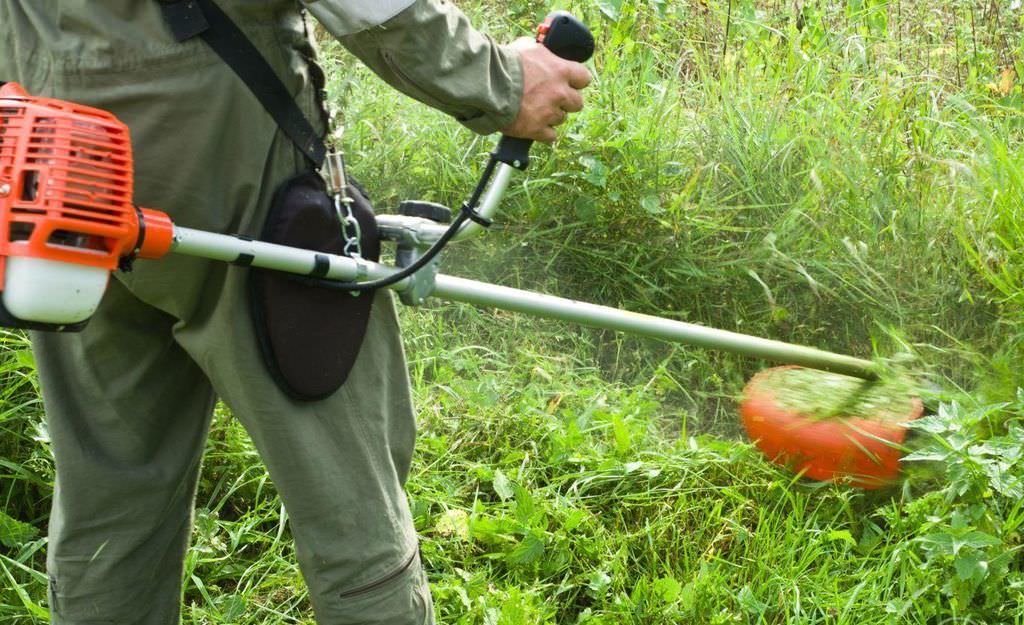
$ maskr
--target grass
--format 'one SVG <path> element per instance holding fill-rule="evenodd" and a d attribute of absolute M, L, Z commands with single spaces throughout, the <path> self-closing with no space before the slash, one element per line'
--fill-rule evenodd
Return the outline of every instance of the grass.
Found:
<path fill-rule="evenodd" d="M 765 376 L 758 385 L 761 393 L 771 394 L 780 409 L 793 412 L 811 420 L 821 420 L 855 418 L 902 423 L 915 411 L 913 399 L 921 393 L 913 380 L 896 376 L 887 376 L 880 380 L 862 380 L 848 376 L 802 368 L 773 370 L 771 376 Z"/>
<path fill-rule="evenodd" d="M 528 176 L 517 178 L 496 233 L 447 253 L 445 271 L 858 355 L 896 360 L 936 385 L 932 414 L 917 424 L 904 482 L 877 493 L 808 482 L 764 461 L 741 436 L 734 399 L 762 362 L 450 304 L 401 311 L 421 431 L 409 492 L 440 622 L 483 625 L 618 623 L 1023 624 L 1024 402 L 1021 361 L 1024 352 L 1024 178 L 1021 9 L 1010 2 L 802 2 L 796 14 L 790 3 L 601 1 L 566 5 L 593 26 L 599 42 L 587 110 L 573 117 L 555 148 L 541 148 Z M 220 407 L 209 442 L 183 591 L 184 621 L 191 623 L 312 623 L 312 615 L 292 552 L 286 513 L 242 428 Z M 329 43 L 325 48 L 332 98 L 346 109 L 348 159 L 381 208 L 413 196 L 458 205 L 470 188 L 492 143 L 391 92 Z M 22 335 L 3 333 L 0 343 L 0 623 L 45 622 L 44 532 L 53 473 L 30 353 Z M 522 0 L 501 6 L 481 0 L 462 4 L 494 34 L 524 33 L 548 6 Z"/>

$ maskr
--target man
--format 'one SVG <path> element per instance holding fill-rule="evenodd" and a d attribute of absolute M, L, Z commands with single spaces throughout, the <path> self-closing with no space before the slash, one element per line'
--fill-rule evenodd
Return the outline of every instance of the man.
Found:
<path fill-rule="evenodd" d="M 325 401 L 291 401 L 274 383 L 263 364 L 249 315 L 245 269 L 175 255 L 157 263 L 138 262 L 131 273 L 118 273 L 86 330 L 75 334 L 32 334 L 57 470 L 48 552 L 52 623 L 172 624 L 178 621 L 181 577 L 201 456 L 215 399 L 221 397 L 251 434 L 288 509 L 300 564 L 320 623 L 433 623 L 428 587 L 418 559 L 417 541 L 402 488 L 409 471 L 415 430 L 398 327 L 389 293 L 377 293 L 367 334 L 347 383 Z M 180 43 L 171 36 L 156 0 L 6 0 L 0 4 L 0 80 L 16 80 L 34 94 L 68 99 L 112 111 L 132 129 L 137 203 L 167 211 L 178 224 L 211 231 L 259 235 L 274 189 L 307 166 L 302 156 L 235 74 L 199 38 Z M 387 82 L 484 134 L 503 129 L 509 134 L 548 142 L 555 138 L 554 127 L 583 105 L 578 91 L 591 80 L 587 70 L 529 42 L 500 47 L 478 32 L 446 0 L 306 0 L 306 9 Z M 294 0 L 219 0 L 218 5 L 239 25 L 284 82 L 310 121 L 320 125 L 318 94 L 305 20 Z"/>

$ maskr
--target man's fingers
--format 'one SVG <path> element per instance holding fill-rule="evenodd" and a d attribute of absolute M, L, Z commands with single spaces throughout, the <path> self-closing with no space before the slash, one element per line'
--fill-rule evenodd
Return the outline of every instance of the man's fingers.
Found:
<path fill-rule="evenodd" d="M 583 64 L 572 62 L 567 62 L 566 76 L 571 87 L 578 90 L 586 87 L 592 82 L 592 76 L 589 70 Z"/>
<path fill-rule="evenodd" d="M 583 109 L 584 101 L 582 95 L 580 92 L 574 89 L 566 89 L 563 95 L 561 106 L 562 109 L 568 112 L 578 112 Z"/>
<path fill-rule="evenodd" d="M 557 133 L 552 127 L 548 127 L 541 131 L 539 137 L 535 140 L 545 143 L 553 143 L 557 138 Z"/>

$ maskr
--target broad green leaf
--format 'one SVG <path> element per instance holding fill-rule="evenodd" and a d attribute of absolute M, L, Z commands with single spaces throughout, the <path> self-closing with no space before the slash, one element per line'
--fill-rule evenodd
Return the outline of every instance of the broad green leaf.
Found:
<path fill-rule="evenodd" d="M 32 349 L 20 349 L 13 353 L 16 361 L 21 368 L 34 372 L 36 368 L 36 363 Z"/>
<path fill-rule="evenodd" d="M 499 625 L 501 614 L 501 610 L 497 608 L 487 608 L 484 615 L 483 625 Z"/>
<path fill-rule="evenodd" d="M 949 454 L 950 453 L 940 450 L 936 450 L 922 449 L 903 456 L 901 460 L 905 462 L 922 461 L 945 461 Z"/>
<path fill-rule="evenodd" d="M 939 434 L 958 429 L 952 421 L 952 417 L 943 415 L 940 407 L 940 414 L 920 418 L 909 423 L 908 426 L 912 429 L 923 431 L 936 434 Z"/>
<path fill-rule="evenodd" d="M 682 610 L 689 610 L 693 608 L 696 602 L 697 598 L 695 583 L 691 581 L 682 587 L 679 596 L 680 603 L 679 605 Z"/>
<path fill-rule="evenodd" d="M 520 542 L 507 556 L 508 561 L 520 564 L 526 564 L 537 560 L 544 554 L 545 546 L 543 539 L 536 533 L 531 531 Z"/>
<path fill-rule="evenodd" d="M 13 518 L 3 511 L 0 511 L 0 544 L 11 548 L 15 548 L 37 537 L 40 532 L 36 527 Z"/>
<path fill-rule="evenodd" d="M 588 512 L 582 509 L 577 509 L 572 510 L 566 517 L 562 524 L 562 528 L 566 531 L 572 531 L 577 528 L 580 524 L 590 516 Z"/>
<path fill-rule="evenodd" d="M 648 213 L 652 215 L 656 215 L 664 212 L 664 210 L 661 206 L 660 199 L 657 194 L 650 194 L 643 197 L 640 203 L 642 208 Z"/>
<path fill-rule="evenodd" d="M 999 538 L 978 530 L 974 530 L 969 532 L 963 536 L 958 538 L 954 543 L 954 547 L 957 551 L 963 546 L 968 546 L 978 549 L 1003 544 Z"/>
<path fill-rule="evenodd" d="M 622 0 L 595 0 L 596 4 L 604 15 L 611 21 L 616 22 L 619 20 L 621 16 Z"/>
<path fill-rule="evenodd" d="M 983 580 L 987 573 L 988 569 L 988 563 L 978 554 L 973 553 L 961 555 L 954 560 L 954 566 L 958 577 L 963 580 L 973 580 L 979 582 Z"/>
<path fill-rule="evenodd" d="M 624 455 L 628 453 L 631 447 L 631 434 L 628 426 L 620 414 L 613 415 L 613 431 L 616 444 L 616 448 L 619 453 Z"/>
<path fill-rule="evenodd" d="M 483 543 L 492 544 L 498 543 L 502 541 L 506 532 L 501 522 L 497 519 L 481 516 L 474 515 L 469 522 L 469 527 L 473 538 Z"/>
<path fill-rule="evenodd" d="M 953 548 L 954 540 L 953 536 L 945 532 L 939 532 L 922 536 L 916 540 L 923 544 L 925 550 L 930 554 L 952 555 L 954 552 Z"/>
<path fill-rule="evenodd" d="M 756 596 L 749 586 L 744 586 L 739 592 L 737 596 L 737 600 L 742 610 L 748 614 L 761 614 L 768 606 Z"/>
<path fill-rule="evenodd" d="M 514 486 L 507 476 L 499 469 L 497 469 L 494 474 L 492 485 L 496 494 L 500 497 L 502 501 L 506 501 L 510 499 L 514 496 Z"/>
<path fill-rule="evenodd" d="M 1008 440 L 1005 438 L 994 438 L 986 441 L 978 445 L 972 446 L 968 452 L 972 455 L 984 455 L 1008 461 L 1014 461 L 1021 458 L 1021 454 L 1022 448 L 1019 442 Z"/>
<path fill-rule="evenodd" d="M 246 613 L 247 603 L 245 597 L 237 594 L 232 594 L 228 595 L 223 595 L 215 598 L 215 603 L 218 607 L 225 622 L 230 623 L 237 622 Z"/>
<path fill-rule="evenodd" d="M 588 182 L 597 187 L 604 188 L 608 182 L 608 167 L 599 159 L 592 156 L 584 156 L 580 161 L 585 170 L 584 177 Z"/>
<path fill-rule="evenodd" d="M 577 217 L 581 221 L 589 223 L 594 223 L 597 218 L 598 208 L 594 199 L 585 195 L 581 195 L 573 202 L 573 207 Z"/>
<path fill-rule="evenodd" d="M 517 520 L 524 524 L 529 523 L 531 519 L 537 511 L 537 505 L 531 492 L 521 485 L 516 485 L 514 490 L 515 504 L 514 512 Z"/>
<path fill-rule="evenodd" d="M 851 533 L 847 530 L 833 530 L 828 532 L 827 537 L 829 541 L 837 542 L 838 541 L 843 541 L 853 546 L 857 544 Z"/>
<path fill-rule="evenodd" d="M 1013 470 L 1013 465 L 1009 463 L 1000 463 L 988 464 L 985 469 L 992 487 L 1000 493 L 1009 498 L 1014 499 L 1019 499 L 1024 497 L 1024 476 L 1018 472 Z"/>
<path fill-rule="evenodd" d="M 600 599 L 605 595 L 612 582 L 612 578 L 605 571 L 599 570 L 593 570 L 588 576 L 588 594 L 595 599 Z"/>
<path fill-rule="evenodd" d="M 682 586 L 674 577 L 663 577 L 655 580 L 652 586 L 653 590 L 661 599 L 667 603 L 672 603 L 679 597 L 682 591 Z"/>

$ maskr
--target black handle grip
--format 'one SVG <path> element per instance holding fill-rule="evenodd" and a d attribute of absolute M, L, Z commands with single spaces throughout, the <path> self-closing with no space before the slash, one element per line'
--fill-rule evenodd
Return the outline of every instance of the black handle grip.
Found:
<path fill-rule="evenodd" d="M 565 11 L 556 11 L 549 14 L 543 23 L 538 27 L 537 42 L 542 44 L 558 56 L 567 60 L 583 63 L 590 59 L 595 49 L 595 43 L 592 35 L 587 26 L 571 14 Z"/>
<path fill-rule="evenodd" d="M 542 24 L 538 26 L 536 40 L 558 56 L 565 59 L 581 63 L 590 59 L 593 54 L 595 46 L 593 37 L 586 25 L 566 11 L 556 11 L 549 14 Z M 529 152 L 534 140 L 503 136 L 492 155 L 498 161 L 525 171 L 529 163 Z"/>

